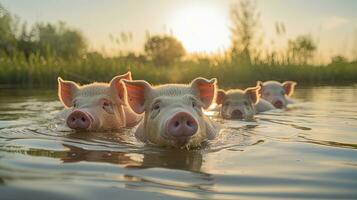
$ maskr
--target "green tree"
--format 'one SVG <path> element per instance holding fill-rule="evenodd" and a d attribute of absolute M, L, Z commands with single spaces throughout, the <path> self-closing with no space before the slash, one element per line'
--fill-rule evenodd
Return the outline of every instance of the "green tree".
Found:
<path fill-rule="evenodd" d="M 27 58 L 32 54 L 34 54 L 38 52 L 38 48 L 37 41 L 34 41 L 33 31 L 28 31 L 27 27 L 27 23 L 26 22 L 22 25 L 20 33 L 17 37 L 17 50 L 25 55 L 26 59 Z"/>
<path fill-rule="evenodd" d="M 175 38 L 171 36 L 150 36 L 147 40 L 144 46 L 145 53 L 148 58 L 152 60 L 155 64 L 160 65 L 168 65 L 173 63 L 178 60 L 183 56 L 184 56 L 186 52 L 181 42 L 180 42 Z"/>
<path fill-rule="evenodd" d="M 257 10 L 256 4 L 249 0 L 241 0 L 238 4 L 231 6 L 230 11 L 231 25 L 230 29 L 231 33 L 231 51 L 230 53 L 233 60 L 238 60 L 247 62 L 251 63 L 254 54 L 258 54 L 256 46 L 259 44 L 259 40 L 258 32 L 260 21 L 260 14 Z"/>
<path fill-rule="evenodd" d="M 0 3 L 0 50 L 8 55 L 12 55 L 15 50 L 16 50 L 16 37 L 15 33 L 17 28 L 16 18 L 14 18 Z"/>
<path fill-rule="evenodd" d="M 314 41 L 310 35 L 300 35 L 302 36 L 298 36 L 296 39 L 290 40 L 288 42 L 288 59 L 290 63 L 299 64 L 307 64 L 314 57 L 314 53 L 316 52 L 317 47 Z"/>
<path fill-rule="evenodd" d="M 84 38 L 80 32 L 76 30 L 68 28 L 62 21 L 57 24 L 46 24 L 40 23 L 35 25 L 32 30 L 33 39 L 36 43 L 38 50 L 40 54 L 46 57 L 50 54 L 53 54 L 62 58 L 67 59 L 74 58 L 82 56 L 86 53 L 86 43 Z"/>
<path fill-rule="evenodd" d="M 335 56 L 331 58 L 331 63 L 329 64 L 336 64 L 334 65 L 342 64 L 346 64 L 348 63 L 348 59 L 345 57 L 340 55 L 336 55 L 338 56 Z"/>

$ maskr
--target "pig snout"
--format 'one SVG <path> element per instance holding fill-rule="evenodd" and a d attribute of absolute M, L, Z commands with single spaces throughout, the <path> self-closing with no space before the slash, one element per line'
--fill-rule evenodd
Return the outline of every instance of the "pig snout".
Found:
<path fill-rule="evenodd" d="M 75 111 L 74 111 L 68 116 L 67 120 L 67 124 L 69 128 L 74 129 L 88 129 L 90 126 L 92 122 L 92 121 L 91 117 L 89 113 L 77 110 Z"/>
<path fill-rule="evenodd" d="M 284 107 L 283 101 L 279 100 L 276 100 L 273 104 L 275 107 L 280 109 Z"/>
<path fill-rule="evenodd" d="M 241 110 L 237 109 L 236 109 L 234 110 L 233 110 L 231 114 L 232 118 L 241 119 L 243 118 L 243 114 Z"/>
<path fill-rule="evenodd" d="M 166 122 L 166 133 L 168 136 L 179 137 L 188 137 L 193 135 L 197 132 L 198 128 L 198 124 L 196 120 L 188 113 L 184 112 L 181 112 L 177 113 Z"/>

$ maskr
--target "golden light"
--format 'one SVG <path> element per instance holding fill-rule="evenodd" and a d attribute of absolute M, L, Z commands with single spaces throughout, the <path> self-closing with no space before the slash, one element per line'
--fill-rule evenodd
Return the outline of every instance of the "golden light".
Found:
<path fill-rule="evenodd" d="M 208 53 L 212 53 L 228 48 L 230 43 L 229 22 L 224 12 L 212 6 L 196 5 L 191 5 L 178 10 L 175 14 L 174 12 L 171 24 L 169 25 L 173 32 L 173 35 L 177 37 L 183 44 L 185 48 L 189 53 L 204 52 Z"/>

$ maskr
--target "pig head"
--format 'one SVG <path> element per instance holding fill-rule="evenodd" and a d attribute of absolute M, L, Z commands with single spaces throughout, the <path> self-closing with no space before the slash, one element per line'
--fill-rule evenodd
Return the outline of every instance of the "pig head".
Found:
<path fill-rule="evenodd" d="M 261 88 L 260 93 L 262 98 L 266 100 L 272 104 L 275 108 L 280 108 L 278 109 L 287 108 L 285 107 L 293 101 L 288 98 L 293 94 L 295 87 L 297 83 L 292 81 L 287 81 L 283 83 L 281 83 L 276 81 L 272 81 L 260 82 L 259 80 L 258 84 Z"/>
<path fill-rule="evenodd" d="M 141 117 L 133 112 L 130 108 L 125 105 L 125 90 L 120 80 L 124 79 L 131 80 L 131 74 L 129 72 L 123 75 L 114 77 L 109 83 L 96 83 L 80 86 L 74 82 L 70 81 L 65 81 L 58 77 L 58 94 L 59 98 L 66 108 L 70 109 L 69 115 L 67 117 L 66 122 L 69 128 L 77 130 L 110 130 L 133 126 L 137 124 L 140 121 Z"/>
<path fill-rule="evenodd" d="M 256 87 L 252 87 L 245 90 L 236 89 L 227 91 L 221 90 L 218 91 L 217 96 L 216 103 L 221 106 L 220 113 L 223 118 L 230 119 L 242 119 L 249 120 L 253 118 L 255 113 L 254 105 L 259 101 L 259 96 L 258 92 L 260 89 L 259 85 Z"/>
<path fill-rule="evenodd" d="M 144 119 L 140 124 L 136 131 L 136 137 L 142 141 L 162 146 L 181 147 L 186 147 L 186 148 L 198 146 L 206 139 L 213 139 L 216 135 L 218 131 L 218 126 L 206 116 L 203 113 L 203 109 L 207 109 L 214 100 L 216 92 L 216 79 L 209 80 L 202 78 L 197 78 L 188 85 L 176 84 L 168 84 L 154 87 L 145 81 L 134 81 L 122 80 L 126 88 L 128 97 L 128 103 L 133 110 L 138 114 L 145 113 Z"/>

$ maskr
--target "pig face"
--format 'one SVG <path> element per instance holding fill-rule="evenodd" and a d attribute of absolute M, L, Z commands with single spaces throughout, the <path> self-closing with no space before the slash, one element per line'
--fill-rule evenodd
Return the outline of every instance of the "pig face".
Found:
<path fill-rule="evenodd" d="M 258 82 L 261 88 L 260 93 L 262 98 L 270 102 L 276 108 L 283 109 L 281 108 L 286 108 L 286 107 L 289 102 L 290 101 L 286 98 L 289 97 L 293 94 L 296 83 L 296 82 L 291 81 L 287 81 L 283 83 L 280 83 L 276 81 L 268 81 L 266 82 Z"/>
<path fill-rule="evenodd" d="M 259 100 L 259 96 L 258 92 L 260 89 L 259 85 L 256 87 L 248 88 L 244 91 L 239 89 L 231 90 L 227 91 L 219 90 L 217 94 L 217 99 L 216 101 L 218 105 L 221 105 L 220 113 L 223 118 L 230 119 L 241 119 L 250 120 L 254 117 L 255 111 L 254 106 Z"/>
<path fill-rule="evenodd" d="M 145 112 L 144 120 L 139 126 L 136 131 L 136 135 L 140 140 L 162 146 L 186 147 L 199 146 L 204 140 L 214 138 L 216 131 L 214 126 L 204 114 L 202 109 L 207 109 L 215 98 L 216 88 L 216 79 L 209 80 L 202 78 L 198 78 L 192 81 L 190 85 L 170 84 L 154 87 L 144 81 L 131 81 L 123 80 L 127 91 L 129 105 L 136 113 L 140 114 Z"/>
<path fill-rule="evenodd" d="M 77 130 L 104 130 L 117 129 L 126 126 L 127 122 L 124 106 L 125 100 L 125 91 L 120 80 L 125 79 L 131 80 L 131 75 L 129 71 L 127 74 L 114 77 L 109 84 L 107 83 L 94 83 L 81 86 L 71 81 L 65 81 L 58 77 L 58 94 L 61 101 L 65 107 L 71 110 L 68 115 L 66 121 L 69 128 Z"/>

